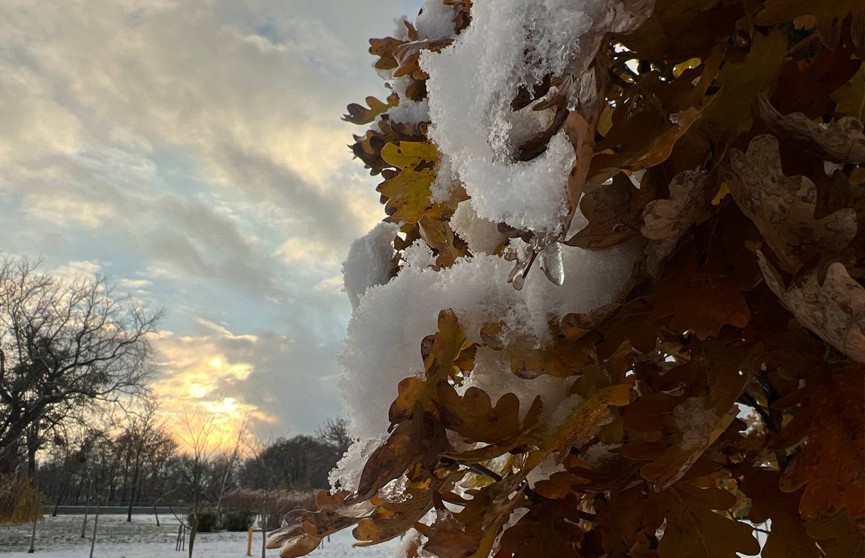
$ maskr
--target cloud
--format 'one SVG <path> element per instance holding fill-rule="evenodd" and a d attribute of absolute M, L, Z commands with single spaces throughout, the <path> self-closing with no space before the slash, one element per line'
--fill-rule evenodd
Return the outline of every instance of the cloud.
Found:
<path fill-rule="evenodd" d="M 339 414 L 338 396 L 333 381 L 337 373 L 336 364 L 330 356 L 334 347 L 270 332 L 236 335 L 222 325 L 205 318 L 198 318 L 203 334 L 192 336 L 180 336 L 163 331 L 152 340 L 158 355 L 158 377 L 152 385 L 161 402 L 162 414 L 175 423 L 187 412 L 205 412 L 218 414 L 224 432 L 235 431 L 245 418 L 254 432 L 261 438 L 313 431 L 325 421 Z"/>
<path fill-rule="evenodd" d="M 161 389 L 177 402 L 196 401 L 257 414 L 258 425 L 274 418 L 288 430 L 309 431 L 341 409 L 331 381 L 339 372 L 334 358 L 350 308 L 339 287 L 339 267 L 351 240 L 367 231 L 382 216 L 373 183 L 345 146 L 355 128 L 338 120 L 346 104 L 384 91 L 370 66 L 366 38 L 390 33 L 389 15 L 417 10 L 417 1 L 374 0 L 298 2 L 275 0 L 210 0 L 203 2 L 116 0 L 5 0 L 0 5 L 0 226 L 9 232 L 3 249 L 20 254 L 41 253 L 52 267 L 90 261 L 119 278 L 119 287 L 167 308 L 166 334 L 156 342 L 163 359 Z M 225 367 L 210 366 L 216 357 Z M 236 336 L 231 331 L 257 332 Z M 210 326 L 198 319 L 207 314 Z"/>

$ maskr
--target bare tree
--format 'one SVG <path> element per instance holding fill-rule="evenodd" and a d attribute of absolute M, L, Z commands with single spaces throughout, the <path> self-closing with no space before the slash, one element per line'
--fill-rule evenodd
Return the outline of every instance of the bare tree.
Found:
<path fill-rule="evenodd" d="M 190 512 L 188 516 L 188 525 L 182 522 L 189 530 L 188 556 L 192 557 L 196 536 L 199 530 L 199 517 L 206 506 L 213 506 L 218 514 L 221 500 L 225 493 L 231 486 L 239 457 L 246 426 L 245 418 L 240 427 L 234 445 L 229 448 L 219 445 L 212 439 L 217 430 L 214 415 L 201 412 L 193 412 L 185 408 L 181 417 L 182 429 L 179 435 L 189 452 L 182 460 L 181 472 L 189 500 Z"/>
<path fill-rule="evenodd" d="M 152 463 L 168 449 L 172 451 L 175 444 L 165 430 L 164 421 L 157 419 L 158 404 L 153 398 L 144 398 L 140 412 L 131 412 L 128 417 L 128 423 L 118 438 L 117 443 L 122 453 L 124 464 L 124 496 L 128 495 L 127 522 L 131 522 L 133 507 L 140 491 L 141 476 Z"/>
<path fill-rule="evenodd" d="M 334 419 L 327 419 L 326 422 L 317 429 L 316 434 L 320 440 L 334 448 L 337 454 L 337 459 L 341 458 L 348 450 L 353 441 L 348 428 L 348 421 L 342 417 L 338 417 Z"/>
<path fill-rule="evenodd" d="M 59 425 L 101 403 L 116 403 L 146 391 L 145 383 L 151 371 L 151 349 L 146 337 L 154 330 L 160 313 L 154 312 L 132 298 L 116 296 L 110 283 L 102 276 L 72 281 L 63 281 L 38 270 L 38 264 L 30 260 L 8 257 L 0 258 L 0 471 L 11 469 L 22 455 L 26 457 L 30 474 L 35 472 L 35 453 L 56 432 Z"/>

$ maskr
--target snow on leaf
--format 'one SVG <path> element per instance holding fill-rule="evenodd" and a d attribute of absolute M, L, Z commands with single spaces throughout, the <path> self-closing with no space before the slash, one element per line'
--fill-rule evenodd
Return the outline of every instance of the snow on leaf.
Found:
<path fill-rule="evenodd" d="M 752 366 L 754 355 L 739 347 L 718 341 L 706 343 L 687 363 L 668 371 L 660 381 L 671 382 L 678 377 L 685 385 L 681 394 L 665 393 L 673 387 L 664 385 L 664 391 L 644 394 L 626 408 L 624 416 L 626 424 L 637 431 L 659 431 L 660 435 L 648 441 L 635 441 L 623 447 L 623 454 L 633 459 L 650 461 L 639 468 L 641 476 L 659 490 L 667 488 L 682 478 L 704 453 L 723 433 L 736 417 L 735 403 L 745 386 L 750 374 L 742 373 Z"/>

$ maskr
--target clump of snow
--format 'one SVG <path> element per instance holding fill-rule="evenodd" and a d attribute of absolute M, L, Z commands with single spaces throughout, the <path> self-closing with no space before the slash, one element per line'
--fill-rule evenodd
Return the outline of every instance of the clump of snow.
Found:
<path fill-rule="evenodd" d="M 595 469 L 599 469 L 616 456 L 612 451 L 621 447 L 621 444 L 607 444 L 599 442 L 587 448 L 582 452 L 580 456 L 584 461 Z"/>
<path fill-rule="evenodd" d="M 434 180 L 430 186 L 431 193 L 430 200 L 434 203 L 441 203 L 447 201 L 451 196 L 456 179 L 451 163 L 450 158 L 444 153 L 439 153 L 439 157 L 436 169 L 436 175 Z"/>
<path fill-rule="evenodd" d="M 471 202 L 480 217 L 496 222 L 504 222 L 516 228 L 552 233 L 560 232 L 566 213 L 565 180 L 574 162 L 574 151 L 563 131 L 554 136 L 544 154 L 528 162 L 513 162 L 512 157 L 519 140 L 539 131 L 543 124 L 532 111 L 514 112 L 509 105 L 519 86 L 532 87 L 549 74 L 560 76 L 578 55 L 578 38 L 590 28 L 603 3 L 595 1 L 580 3 L 551 0 L 528 2 L 521 0 L 501 0 L 473 5 L 471 25 L 458 36 L 454 44 L 438 53 L 424 51 L 419 62 L 430 77 L 427 82 L 432 123 L 429 134 L 441 151 L 451 157 L 454 169 L 471 197 Z"/>
<path fill-rule="evenodd" d="M 458 205 L 450 221 L 451 227 L 467 244 L 472 254 L 492 254 L 499 245 L 505 240 L 505 236 L 499 232 L 497 224 L 493 222 L 479 217 L 470 203 L 464 201 Z"/>
<path fill-rule="evenodd" d="M 400 102 L 395 106 L 390 108 L 386 113 L 391 121 L 401 123 L 418 124 L 425 121 L 429 121 L 429 112 L 428 101 L 425 99 L 419 102 L 406 98 L 401 98 Z"/>
<path fill-rule="evenodd" d="M 436 259 L 431 249 L 422 239 L 419 239 L 403 250 L 403 258 L 406 267 L 411 267 L 417 269 L 422 269 L 434 266 Z"/>
<path fill-rule="evenodd" d="M 504 343 L 517 336 L 532 339 L 539 345 L 550 342 L 548 325 L 550 318 L 559 319 L 569 312 L 588 312 L 601 305 L 609 303 L 630 275 L 637 252 L 634 246 L 623 245 L 601 253 L 569 248 L 563 249 L 564 283 L 560 288 L 545 280 L 527 281 L 524 290 L 517 291 L 506 281 L 512 263 L 495 256 L 478 256 L 457 261 L 452 267 L 438 271 L 407 267 L 387 284 L 371 287 L 361 299 L 353 314 L 340 360 L 346 372 L 341 381 L 341 390 L 351 418 L 353 433 L 359 437 L 373 436 L 386 430 L 388 425 L 385 411 L 395 396 L 397 383 L 405 377 L 424 372 L 419 346 L 423 338 L 436 331 L 439 310 L 452 307 L 471 341 L 480 341 L 479 330 L 484 323 L 505 320 Z"/>
<path fill-rule="evenodd" d="M 390 267 L 394 252 L 392 244 L 398 230 L 398 225 L 390 223 L 379 223 L 366 235 L 354 241 L 350 248 L 346 259 L 342 267 L 345 288 L 353 308 L 357 307 L 360 298 L 369 287 L 387 282 L 390 277 Z"/>
<path fill-rule="evenodd" d="M 717 425 L 721 418 L 712 408 L 706 409 L 702 397 L 690 397 L 675 407 L 673 414 L 674 422 L 683 435 L 682 442 L 682 448 L 686 450 L 695 448 L 706 442 L 712 429 Z"/>
<path fill-rule="evenodd" d="M 447 38 L 451 36 L 455 33 L 455 11 L 453 6 L 446 5 L 440 0 L 427 0 L 422 6 L 416 19 L 415 26 L 418 33 L 419 39 L 432 41 Z"/>
<path fill-rule="evenodd" d="M 526 478 L 529 487 L 534 488 L 537 482 L 549 479 L 554 473 L 567 471 L 564 466 L 555 456 L 551 455 L 529 472 Z"/>
<path fill-rule="evenodd" d="M 363 468 L 368 458 L 378 446 L 385 442 L 388 437 L 383 434 L 375 436 L 369 436 L 352 444 L 337 464 L 336 468 L 330 471 L 328 478 L 333 492 L 340 489 L 352 491 L 357 490 Z"/>
<path fill-rule="evenodd" d="M 399 103 L 395 106 L 389 108 L 385 113 L 391 121 L 401 123 L 418 124 L 422 122 L 426 122 L 430 121 L 428 99 L 417 101 L 411 99 L 407 92 L 408 87 L 414 82 L 410 77 L 402 77 L 390 80 L 390 87 L 399 98 Z M 376 126 L 381 118 L 380 114 L 376 119 Z"/>
<path fill-rule="evenodd" d="M 491 401 L 495 402 L 505 394 L 514 393 L 520 401 L 520 419 L 524 418 L 536 397 L 540 395 L 543 406 L 542 414 L 547 417 L 560 408 L 563 401 L 568 398 L 568 391 L 571 383 L 569 379 L 542 375 L 531 379 L 520 378 L 511 372 L 509 356 L 504 352 L 491 349 L 487 347 L 479 347 L 475 359 L 475 368 L 459 388 L 458 392 L 463 392 L 470 387 L 480 388 L 489 395 Z"/>

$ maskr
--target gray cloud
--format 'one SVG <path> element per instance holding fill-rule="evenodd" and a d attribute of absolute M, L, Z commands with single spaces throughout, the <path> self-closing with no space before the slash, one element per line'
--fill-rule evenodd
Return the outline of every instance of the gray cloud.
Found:
<path fill-rule="evenodd" d="M 106 271 L 169 310 L 165 326 L 176 330 L 168 339 L 182 339 L 198 316 L 206 314 L 238 331 L 267 331 L 254 346 L 245 341 L 210 333 L 188 337 L 252 363 L 250 377 L 228 379 L 218 390 L 240 394 L 292 424 L 309 430 L 340 408 L 330 382 L 337 372 L 334 356 L 349 308 L 338 288 L 339 263 L 350 242 L 382 216 L 370 181 L 345 148 L 354 129 L 338 120 L 346 103 L 384 92 L 370 67 L 366 38 L 390 33 L 392 17 L 417 8 L 418 1 L 375 0 L 295 2 L 272 0 L 141 1 L 135 0 L 4 0 L 0 10 L 0 227 L 17 233 L 0 239 L 0 250 L 23 254 L 42 253 L 54 268 L 71 260 L 100 262 Z"/>

